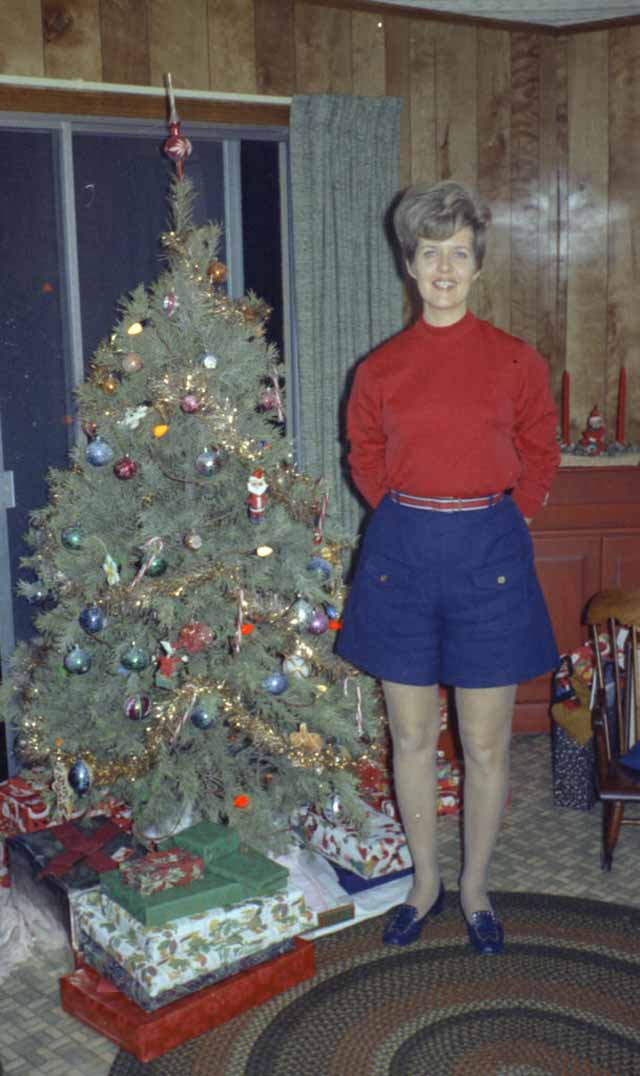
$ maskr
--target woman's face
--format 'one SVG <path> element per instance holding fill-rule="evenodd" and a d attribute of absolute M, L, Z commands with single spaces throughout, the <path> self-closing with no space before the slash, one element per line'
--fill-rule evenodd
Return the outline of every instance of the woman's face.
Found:
<path fill-rule="evenodd" d="M 476 267 L 473 246 L 473 233 L 471 227 L 463 227 L 445 240 L 419 238 L 413 262 L 407 265 L 409 273 L 415 280 L 423 302 L 423 316 L 428 323 L 438 326 L 452 325 L 466 315 L 467 299 L 472 282 L 478 274 Z"/>

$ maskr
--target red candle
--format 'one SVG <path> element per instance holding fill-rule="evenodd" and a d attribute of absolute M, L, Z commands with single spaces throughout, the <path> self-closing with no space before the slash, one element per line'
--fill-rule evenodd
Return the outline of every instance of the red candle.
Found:
<path fill-rule="evenodd" d="M 569 373 L 565 370 L 562 376 L 562 403 L 561 426 L 561 440 L 563 444 L 569 445 L 569 409 L 570 387 L 570 380 Z"/>
<path fill-rule="evenodd" d="M 616 435 L 616 441 L 620 443 L 624 443 L 625 410 L 626 402 L 626 369 L 622 366 L 619 376 L 617 412 Z"/>

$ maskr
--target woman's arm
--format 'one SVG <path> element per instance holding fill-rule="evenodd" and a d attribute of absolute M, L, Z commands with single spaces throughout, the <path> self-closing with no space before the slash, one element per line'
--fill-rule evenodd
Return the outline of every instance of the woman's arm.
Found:
<path fill-rule="evenodd" d="M 522 465 L 521 476 L 514 490 L 513 497 L 528 523 L 540 508 L 546 503 L 551 485 L 560 461 L 560 452 L 557 436 L 558 415 L 550 389 L 547 363 L 528 345 L 522 361 L 523 372 L 516 407 L 514 430 L 514 444 Z"/>
<path fill-rule="evenodd" d="M 385 464 L 385 437 L 383 423 L 381 394 L 375 377 L 365 361 L 361 364 L 356 372 L 347 410 L 347 434 L 350 445 L 348 457 L 353 481 L 367 502 L 374 508 L 381 501 L 388 489 Z"/>

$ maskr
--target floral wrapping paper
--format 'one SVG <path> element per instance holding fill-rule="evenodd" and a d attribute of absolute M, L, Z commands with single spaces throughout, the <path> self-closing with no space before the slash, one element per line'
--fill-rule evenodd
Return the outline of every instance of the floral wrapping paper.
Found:
<path fill-rule="evenodd" d="M 6 842 L 8 838 L 22 834 L 27 834 L 60 824 L 64 820 L 44 802 L 40 793 L 48 788 L 47 781 L 36 772 L 30 773 L 29 780 L 22 777 L 12 777 L 0 783 L 0 887 L 6 888 L 10 887 L 10 875 Z M 87 813 L 91 815 L 103 814 L 109 817 L 122 829 L 130 829 L 132 814 L 128 806 L 112 797 L 107 797 Z M 84 813 L 84 809 L 74 812 L 71 818 L 78 818 Z"/>
<path fill-rule="evenodd" d="M 102 976 L 107 979 L 127 997 L 147 1012 L 153 1012 L 186 996 L 223 980 L 237 973 L 273 959 L 293 948 L 294 943 L 293 939 L 286 939 L 250 956 L 244 957 L 234 963 L 211 972 L 200 975 L 186 983 L 174 986 L 152 997 L 146 988 L 115 960 L 95 941 L 83 932 L 80 938 L 80 947 L 83 959 Z"/>
<path fill-rule="evenodd" d="M 129 886 L 145 896 L 178 886 L 184 886 L 202 878 L 204 874 L 204 863 L 201 857 L 179 847 L 162 851 L 149 853 L 144 859 L 119 863 L 119 870 L 122 880 Z"/>
<path fill-rule="evenodd" d="M 89 892 L 79 899 L 75 907 L 77 928 L 95 942 L 153 998 L 168 990 L 192 981 L 202 975 L 223 969 L 281 942 L 313 929 L 317 924 L 316 915 L 307 909 L 302 892 L 289 888 L 274 896 L 250 900 L 226 909 L 216 909 L 175 920 L 160 928 L 146 928 L 121 907 L 100 892 Z"/>
<path fill-rule="evenodd" d="M 333 821 L 312 809 L 301 812 L 294 818 L 293 826 L 310 847 L 328 859 L 367 879 L 380 877 L 386 874 L 411 867 L 412 861 L 401 824 L 368 806 L 364 832 L 360 832 L 354 827 L 339 821 Z"/>

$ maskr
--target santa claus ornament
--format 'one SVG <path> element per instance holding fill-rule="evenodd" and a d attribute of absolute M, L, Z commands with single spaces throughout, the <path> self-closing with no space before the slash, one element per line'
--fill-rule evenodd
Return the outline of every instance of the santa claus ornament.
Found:
<path fill-rule="evenodd" d="M 249 520 L 255 524 L 259 524 L 263 522 L 265 514 L 267 499 L 267 493 L 268 485 L 263 472 L 262 468 L 257 468 L 251 474 L 247 484 L 248 496 L 245 502 L 248 507 L 248 512 Z"/>
<path fill-rule="evenodd" d="M 597 407 L 598 406 L 594 406 L 588 418 L 586 427 L 578 443 L 588 455 L 599 455 L 605 452 L 606 446 L 606 430 L 604 420 Z"/>

